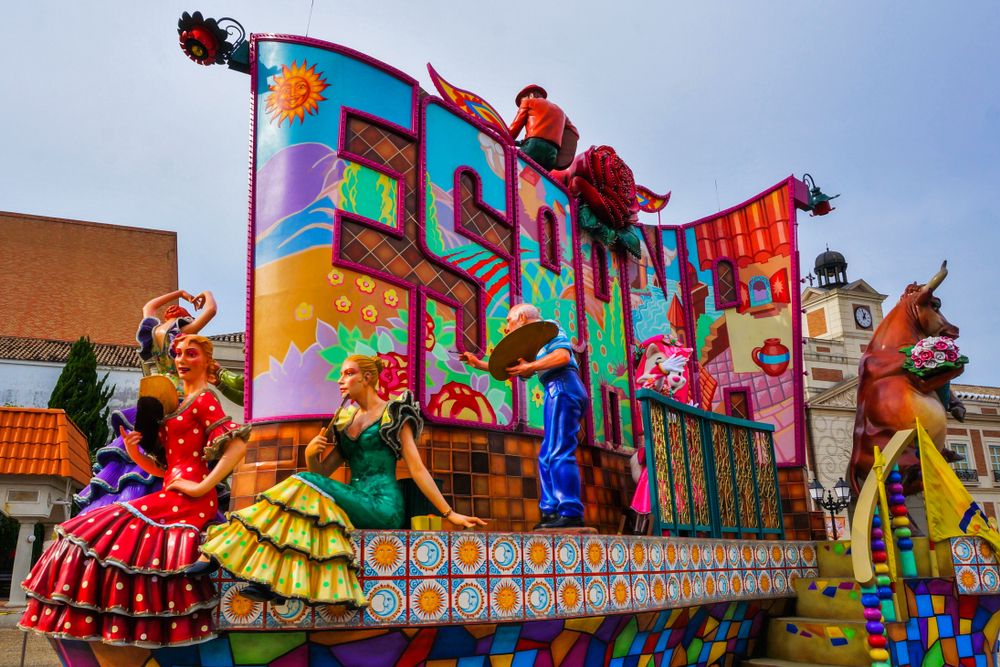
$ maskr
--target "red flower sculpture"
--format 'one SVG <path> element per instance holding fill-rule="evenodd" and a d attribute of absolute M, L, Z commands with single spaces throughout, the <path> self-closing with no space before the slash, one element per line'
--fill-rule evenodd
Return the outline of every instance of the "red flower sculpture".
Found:
<path fill-rule="evenodd" d="M 577 156 L 567 170 L 552 174 L 567 185 L 573 195 L 579 197 L 592 208 L 595 214 L 612 229 L 621 230 L 637 222 L 638 205 L 633 172 L 617 154 L 613 148 L 608 146 L 591 147 L 591 148 Z"/>

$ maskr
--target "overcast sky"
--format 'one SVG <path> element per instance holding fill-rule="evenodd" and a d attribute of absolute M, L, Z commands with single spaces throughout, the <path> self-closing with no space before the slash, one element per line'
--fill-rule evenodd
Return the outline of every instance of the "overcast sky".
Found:
<path fill-rule="evenodd" d="M 742 201 L 786 176 L 809 171 L 828 194 L 842 193 L 831 216 L 799 219 L 803 274 L 826 244 L 847 256 L 849 278 L 863 278 L 894 302 L 908 281 L 928 279 L 946 257 L 952 273 L 939 290 L 945 315 L 963 330 L 959 344 L 972 361 L 961 381 L 1000 386 L 1000 354 L 997 350 L 1000 204 L 1000 2 L 685 2 L 433 2 L 316 0 L 310 23 L 310 1 L 90 2 L 5 2 L 0 41 L 5 69 L 0 121 L 0 210 L 178 231 L 181 288 L 214 291 L 221 307 L 210 334 L 244 328 L 249 78 L 221 67 L 202 68 L 186 60 L 177 45 L 176 22 L 183 10 L 237 18 L 251 32 L 306 33 L 368 53 L 410 74 L 430 90 L 427 61 L 452 82 L 484 95 L 510 121 L 515 93 L 530 81 L 544 85 L 582 131 L 581 145 L 612 144 L 635 171 L 637 181 L 659 192 L 674 191 L 662 221 L 679 225 Z"/>

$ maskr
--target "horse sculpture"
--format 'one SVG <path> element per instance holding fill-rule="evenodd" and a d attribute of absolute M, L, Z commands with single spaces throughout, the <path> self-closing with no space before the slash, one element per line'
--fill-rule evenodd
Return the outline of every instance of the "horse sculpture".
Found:
<path fill-rule="evenodd" d="M 940 449 L 944 444 L 948 410 L 961 420 L 964 416 L 965 408 L 951 393 L 947 384 L 965 370 L 960 366 L 923 378 L 904 369 L 905 356 L 900 350 L 930 336 L 959 337 L 959 330 L 940 313 L 941 301 L 933 293 L 947 275 L 947 261 L 925 286 L 914 283 L 907 286 L 899 301 L 880 323 L 860 360 L 856 415 L 852 454 L 847 475 L 856 496 L 873 465 L 875 445 L 882 448 L 897 431 L 913 427 L 917 418 Z M 906 494 L 918 493 L 922 488 L 919 476 L 907 475 L 906 470 L 917 471 L 918 460 L 912 450 L 900 457 L 899 465 L 907 482 Z"/>

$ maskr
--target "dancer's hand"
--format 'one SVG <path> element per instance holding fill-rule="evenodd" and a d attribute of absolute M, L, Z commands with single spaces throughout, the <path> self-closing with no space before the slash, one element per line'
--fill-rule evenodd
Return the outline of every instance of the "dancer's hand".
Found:
<path fill-rule="evenodd" d="M 485 521 L 477 517 L 460 514 L 453 511 L 448 514 L 446 519 L 453 524 L 462 528 L 472 528 L 478 525 L 483 526 L 487 525 Z"/>
<path fill-rule="evenodd" d="M 171 491 L 178 492 L 192 498 L 198 498 L 204 495 L 207 491 L 202 484 L 193 481 L 182 479 L 175 479 L 166 486 L 166 490 Z"/>
<path fill-rule="evenodd" d="M 322 461 L 326 456 L 331 445 L 325 436 L 325 432 L 321 431 L 318 435 L 313 438 L 307 445 L 305 454 L 307 462 L 311 460 L 316 461 Z"/>

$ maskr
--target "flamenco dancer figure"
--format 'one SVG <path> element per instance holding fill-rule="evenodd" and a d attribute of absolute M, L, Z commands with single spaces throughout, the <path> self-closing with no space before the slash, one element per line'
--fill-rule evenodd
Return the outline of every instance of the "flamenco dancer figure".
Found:
<path fill-rule="evenodd" d="M 143 305 L 141 321 L 136 335 L 144 376 L 163 375 L 171 381 L 181 396 L 182 384 L 175 370 L 171 347 L 177 335 L 198 333 L 210 322 L 218 310 L 212 292 L 206 291 L 195 296 L 184 290 L 177 290 L 156 297 Z M 120 501 L 130 501 L 160 489 L 160 479 L 142 470 L 126 453 L 123 439 L 117 434 L 122 429 L 135 430 L 136 408 L 132 406 L 120 411 L 115 411 L 110 418 L 115 436 L 109 444 L 97 451 L 92 481 L 73 498 L 82 512 Z M 222 394 L 237 404 L 243 403 L 243 375 L 220 368 L 214 381 Z M 162 321 L 156 317 L 157 311 L 175 298 L 189 302 L 198 314 L 195 318 L 183 306 L 171 305 L 164 310 Z"/>
<path fill-rule="evenodd" d="M 227 418 L 216 394 L 208 386 L 219 366 L 212 357 L 213 343 L 200 335 L 179 335 L 174 344 L 177 373 L 187 398 L 178 409 L 163 419 L 154 451 L 143 452 L 139 447 L 142 437 L 139 432 L 123 433 L 125 447 L 134 460 L 149 474 L 164 477 L 164 489 L 128 502 L 120 502 L 93 509 L 56 527 L 58 539 L 42 556 L 23 585 L 30 600 L 19 627 L 57 637 L 153 648 L 197 643 L 214 637 L 210 610 L 218 601 L 210 580 L 184 577 L 183 571 L 198 560 L 201 532 L 218 511 L 215 485 L 230 474 L 244 456 L 249 426 L 239 426 Z"/>
<path fill-rule="evenodd" d="M 379 398 L 377 388 L 383 362 L 376 357 L 352 355 L 343 363 L 339 380 L 341 394 L 357 404 L 336 414 L 330 428 L 333 441 L 329 442 L 325 429 L 308 444 L 306 452 L 308 471 L 298 473 L 259 495 L 258 503 L 229 515 L 227 524 L 212 527 L 201 550 L 236 576 L 253 583 L 240 592 L 251 599 L 299 598 L 311 603 L 365 605 L 366 601 L 356 576 L 356 563 L 348 534 L 355 528 L 398 529 L 404 525 L 404 501 L 395 477 L 396 461 L 403 458 L 415 483 L 445 519 L 462 528 L 486 524 L 483 520 L 453 512 L 422 462 L 415 443 L 423 425 L 419 407 L 410 392 L 387 402 Z M 345 462 L 350 465 L 351 476 L 349 485 L 329 478 Z M 205 573 L 217 567 L 205 558 L 188 573 Z"/>

